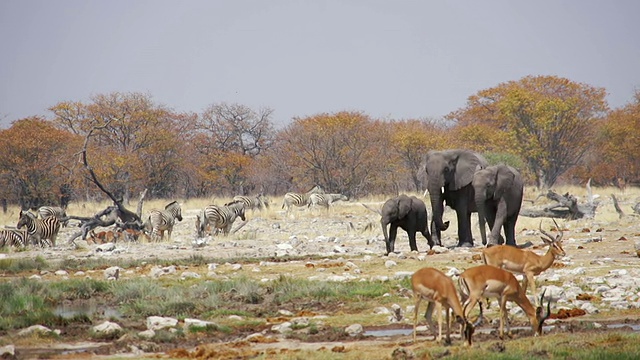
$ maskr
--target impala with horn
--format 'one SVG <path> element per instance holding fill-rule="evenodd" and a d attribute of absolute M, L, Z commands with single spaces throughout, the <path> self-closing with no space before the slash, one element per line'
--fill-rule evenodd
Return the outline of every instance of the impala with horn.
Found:
<path fill-rule="evenodd" d="M 480 265 L 466 270 L 459 276 L 459 286 L 464 305 L 465 315 L 479 302 L 482 314 L 482 305 L 480 301 L 483 298 L 498 298 L 500 306 L 500 328 L 499 330 L 500 338 L 504 339 L 504 327 L 505 321 L 507 326 L 507 334 L 511 335 L 506 308 L 507 301 L 513 301 L 523 310 L 529 319 L 533 330 L 536 336 L 541 334 L 544 321 L 549 318 L 551 313 L 550 308 L 550 299 L 547 305 L 546 314 L 542 315 L 543 310 L 540 306 L 534 307 L 526 296 L 526 292 L 521 286 L 513 274 L 505 270 L 489 265 Z M 544 291 L 540 300 L 542 303 L 544 296 Z"/>
<path fill-rule="evenodd" d="M 537 296 L 535 279 L 534 277 L 551 267 L 557 257 L 561 257 L 567 255 L 562 247 L 562 238 L 563 234 L 554 218 L 554 222 L 559 232 L 555 237 L 544 231 L 540 222 L 540 232 L 547 237 L 540 237 L 545 244 L 549 246 L 547 252 L 542 256 L 530 251 L 521 249 L 507 245 L 498 245 L 483 249 L 482 258 L 485 264 L 490 265 L 507 270 L 513 273 L 524 275 L 522 287 L 525 292 L 529 283 L 536 302 L 536 306 L 540 305 Z"/>
<path fill-rule="evenodd" d="M 416 331 L 420 302 L 424 299 L 428 301 L 425 317 L 431 331 L 435 333 L 435 329 L 432 319 L 433 310 L 437 305 L 438 319 L 438 334 L 436 338 L 438 342 L 442 340 L 442 307 L 446 312 L 446 343 L 450 343 L 450 328 L 449 309 L 452 309 L 457 322 L 461 324 L 461 336 L 470 346 L 474 329 L 482 320 L 482 309 L 478 318 L 474 324 L 470 323 L 466 318 L 453 282 L 450 278 L 439 270 L 430 267 L 426 267 L 416 271 L 411 278 L 412 287 L 415 301 L 413 338 L 413 342 L 416 343 Z"/>

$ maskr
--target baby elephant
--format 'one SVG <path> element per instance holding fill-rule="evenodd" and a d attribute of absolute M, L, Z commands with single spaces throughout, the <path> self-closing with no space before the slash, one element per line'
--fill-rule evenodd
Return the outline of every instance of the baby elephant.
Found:
<path fill-rule="evenodd" d="M 428 241 L 429 246 L 433 247 L 434 244 L 428 228 L 426 204 L 421 200 L 414 196 L 400 195 L 400 196 L 387 200 L 384 204 L 381 211 L 381 223 L 386 245 L 386 255 L 394 251 L 395 240 L 398 226 L 408 233 L 410 247 L 412 251 L 418 251 L 416 243 L 416 232 L 420 232 Z M 388 234 L 386 227 L 390 225 Z M 448 221 L 444 226 L 448 226 Z"/>

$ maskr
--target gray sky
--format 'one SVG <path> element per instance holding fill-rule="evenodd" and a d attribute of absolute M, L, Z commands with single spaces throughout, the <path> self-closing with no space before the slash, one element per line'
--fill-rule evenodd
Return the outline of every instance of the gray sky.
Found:
<path fill-rule="evenodd" d="M 141 92 L 150 94 L 155 102 L 179 111 L 200 112 L 213 103 L 240 103 L 256 110 L 266 106 L 274 110 L 274 122 L 288 124 L 292 118 L 344 110 L 361 111 L 375 118 L 396 119 L 439 117 L 464 106 L 468 97 L 478 91 L 529 75 L 553 75 L 607 89 L 609 105 L 614 109 L 631 101 L 634 89 L 640 88 L 640 0 L 599 1 L 488 1 L 262 0 L 172 1 L 0 0 L 0 118 L 3 128 L 15 120 L 34 115 L 51 115 L 46 109 L 62 101 L 88 101 L 92 95 L 116 92 Z"/>

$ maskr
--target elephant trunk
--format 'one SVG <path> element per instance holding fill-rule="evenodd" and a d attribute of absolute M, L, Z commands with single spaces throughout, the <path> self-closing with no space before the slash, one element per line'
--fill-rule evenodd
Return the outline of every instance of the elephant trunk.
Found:
<path fill-rule="evenodd" d="M 486 224 L 486 215 L 485 200 L 485 196 L 484 192 L 480 191 L 476 191 L 475 196 L 475 202 L 478 214 L 479 226 L 483 245 L 487 245 Z"/>
<path fill-rule="evenodd" d="M 446 228 L 442 220 L 444 210 L 442 194 L 440 186 L 435 188 L 429 188 L 431 208 L 432 208 L 431 235 L 432 238 L 435 245 L 441 246 L 441 230 L 445 230 Z"/>

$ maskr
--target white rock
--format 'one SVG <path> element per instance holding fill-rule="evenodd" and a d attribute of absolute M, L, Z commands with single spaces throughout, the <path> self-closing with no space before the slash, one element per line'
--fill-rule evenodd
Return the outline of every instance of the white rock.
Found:
<path fill-rule="evenodd" d="M 39 280 L 43 278 L 39 275 L 35 274 L 33 275 L 32 275 L 28 278 L 34 280 Z"/>
<path fill-rule="evenodd" d="M 215 326 L 215 323 L 208 321 L 190 318 L 185 318 L 184 321 L 184 326 L 185 328 L 198 327 Z"/>
<path fill-rule="evenodd" d="M 110 242 L 108 243 L 102 244 L 97 246 L 95 250 L 97 252 L 109 252 L 114 250 L 116 246 L 115 247 L 115 243 Z"/>
<path fill-rule="evenodd" d="M 411 277 L 413 274 L 413 272 L 409 271 L 399 271 L 394 274 L 394 279 L 402 279 Z"/>
<path fill-rule="evenodd" d="M 119 278 L 120 272 L 123 269 L 117 266 L 113 266 L 104 270 L 103 274 L 105 279 L 113 278 L 117 280 Z"/>
<path fill-rule="evenodd" d="M 284 316 L 293 316 L 294 314 L 294 313 L 288 310 L 284 309 L 281 309 L 277 312 L 280 314 Z"/>
<path fill-rule="evenodd" d="M 584 310 L 586 313 L 590 314 L 594 314 L 599 312 L 599 310 L 596 306 L 589 302 L 586 302 L 580 306 L 580 309 Z"/>
<path fill-rule="evenodd" d="M 4 359 L 7 358 L 14 358 L 15 356 L 15 346 L 13 345 L 5 345 L 7 346 L 0 347 L 0 358 Z"/>
<path fill-rule="evenodd" d="M 358 324 L 353 324 L 345 328 L 345 332 L 350 336 L 356 336 L 362 334 L 364 331 L 362 325 Z"/>
<path fill-rule="evenodd" d="M 152 316 L 148 316 L 146 322 L 147 328 L 153 330 L 158 330 L 166 328 L 175 327 L 179 321 L 177 319 L 168 317 Z"/>
<path fill-rule="evenodd" d="M 34 325 L 27 328 L 23 329 L 18 332 L 18 336 L 26 336 L 35 333 L 45 334 L 51 332 L 52 330 L 44 326 L 40 325 Z"/>
<path fill-rule="evenodd" d="M 395 261 L 391 260 L 387 260 L 386 262 L 385 260 L 385 266 L 386 268 L 390 268 L 398 265 L 397 264 Z"/>
<path fill-rule="evenodd" d="M 155 331 L 150 329 L 144 331 L 138 332 L 138 336 L 145 339 L 150 339 L 154 337 L 155 335 Z"/>
<path fill-rule="evenodd" d="M 58 276 L 67 276 L 68 274 L 68 272 L 64 270 L 57 270 L 54 274 Z"/>
<path fill-rule="evenodd" d="M 461 273 L 462 272 L 458 269 L 454 267 L 449 267 L 446 273 L 445 274 L 450 277 L 455 276 L 459 276 Z"/>
<path fill-rule="evenodd" d="M 122 327 L 118 324 L 113 322 L 107 321 L 93 327 L 92 329 L 95 333 L 108 335 L 116 333 L 122 330 Z"/>
<path fill-rule="evenodd" d="M 189 271 L 186 271 L 181 274 L 181 279 L 197 279 L 201 278 L 201 275 L 197 273 Z"/>
<path fill-rule="evenodd" d="M 289 244 L 285 243 L 281 244 L 276 245 L 277 248 L 281 250 L 289 250 L 293 249 L 293 246 Z"/>
<path fill-rule="evenodd" d="M 271 328 L 272 331 L 282 333 L 290 332 L 293 330 L 291 329 L 292 323 L 290 322 L 282 322 L 284 323 L 273 325 Z"/>
<path fill-rule="evenodd" d="M 384 275 L 376 275 L 371 277 L 371 281 L 377 281 L 384 282 L 389 281 L 389 277 Z"/>
<path fill-rule="evenodd" d="M 86 273 L 83 271 L 76 271 L 74 274 L 74 276 L 81 277 L 81 276 L 85 276 Z"/>
<path fill-rule="evenodd" d="M 379 314 L 386 315 L 391 314 L 391 312 L 388 308 L 384 307 L 375 307 L 373 311 L 374 314 Z"/>
<path fill-rule="evenodd" d="M 441 246 L 437 246 L 437 245 L 432 248 L 432 250 L 437 254 L 441 254 L 446 253 L 450 251 L 448 248 Z"/>

